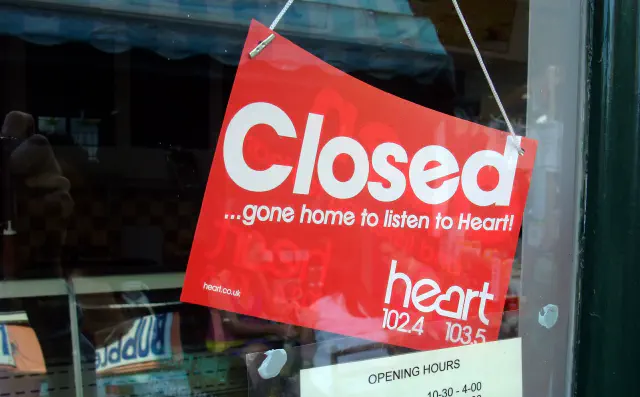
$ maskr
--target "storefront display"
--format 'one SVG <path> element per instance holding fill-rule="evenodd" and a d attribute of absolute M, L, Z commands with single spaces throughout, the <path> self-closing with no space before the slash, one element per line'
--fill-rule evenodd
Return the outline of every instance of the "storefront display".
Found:
<path fill-rule="evenodd" d="M 430 397 L 549 397 L 573 395 L 576 332 L 580 263 L 583 196 L 595 173 L 585 177 L 586 58 L 586 5 L 576 0 L 492 0 L 481 4 L 473 0 L 156 0 L 0 0 L 0 209 L 0 396 L 82 397 L 187 396 L 288 397 L 422 395 Z M 20 156 L 28 146 L 35 156 Z"/>

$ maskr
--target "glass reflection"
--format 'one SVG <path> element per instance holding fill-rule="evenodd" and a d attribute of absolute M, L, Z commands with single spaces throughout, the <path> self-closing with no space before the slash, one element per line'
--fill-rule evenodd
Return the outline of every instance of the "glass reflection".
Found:
<path fill-rule="evenodd" d="M 5 116 L 3 138 L 2 226 L 18 233 L 3 235 L 2 268 L 4 280 L 58 277 L 70 280 L 82 277 L 150 275 L 185 270 L 215 144 L 229 96 L 248 19 L 254 17 L 268 23 L 278 11 L 279 2 L 253 1 L 182 2 L 178 8 L 159 3 L 144 8 L 135 2 L 121 2 L 117 15 L 104 8 L 98 15 L 89 9 L 106 5 L 104 1 L 84 2 L 79 8 L 42 10 L 4 5 L 0 14 L 0 70 L 7 87 L 0 99 L 0 115 Z M 327 276 L 358 280 L 366 285 L 373 283 L 367 265 L 335 270 L 339 275 L 327 275 L 327 258 L 337 252 L 321 234 L 310 244 L 270 243 L 268 235 L 241 239 L 236 230 L 220 225 L 224 232 L 212 251 L 233 250 L 241 262 L 285 273 L 286 279 L 280 286 L 248 285 L 249 268 L 213 280 L 271 292 L 272 301 L 247 301 L 248 306 L 272 305 L 301 317 L 312 316 L 320 329 L 337 320 L 362 330 L 360 338 L 295 327 L 223 311 L 176 304 L 178 291 L 137 290 L 75 295 L 72 305 L 67 296 L 17 299 L 3 313 L 23 312 L 29 321 L 3 323 L 0 366 L 14 372 L 44 375 L 37 385 L 21 387 L 14 378 L 6 390 L 44 390 L 52 395 L 60 388 L 68 396 L 74 387 L 72 327 L 77 327 L 85 395 L 204 395 L 247 388 L 246 372 L 257 369 L 244 361 L 244 354 L 294 346 L 309 346 L 300 360 L 315 366 L 398 353 L 407 350 L 371 343 L 366 337 L 380 328 L 382 313 L 376 313 L 361 300 L 347 300 L 340 290 L 324 291 Z M 283 32 L 319 57 L 371 85 L 424 106 L 498 128 L 503 124 L 457 23 L 453 21 L 449 2 L 333 0 L 298 2 L 282 25 Z M 519 9 L 529 5 L 511 1 L 496 7 L 463 2 L 501 91 L 512 93 L 505 102 L 510 116 L 525 123 L 526 60 L 526 34 L 518 40 L 511 37 L 515 25 L 528 25 Z M 372 241 L 354 241 L 354 249 L 371 250 L 386 263 L 407 251 L 409 246 L 419 247 L 420 255 L 402 257 L 402 262 L 422 269 L 425 278 L 433 273 L 428 262 L 482 251 L 483 246 L 433 247 L 429 241 L 399 236 L 392 240 L 380 237 Z M 518 336 L 519 273 L 514 271 L 500 337 Z M 24 145 L 17 153 L 35 148 L 44 163 L 10 166 L 13 151 Z M 319 99 L 341 117 L 351 117 L 348 105 L 331 96 Z M 245 149 L 268 159 L 268 149 L 251 140 Z M 364 132 L 362 141 L 373 147 L 385 138 Z M 425 323 L 427 336 L 447 327 L 444 323 Z M 300 297 L 314 308 L 305 311 L 291 302 Z M 312 204 L 319 207 L 336 204 L 318 197 Z M 21 366 L 20 352 L 27 354 L 32 367 Z M 462 275 L 469 269 L 450 267 L 451 275 Z M 59 366 L 65 372 L 59 378 L 49 373 Z M 159 22 L 155 16 L 171 17 L 172 23 Z M 70 304 L 77 319 L 70 319 Z"/>

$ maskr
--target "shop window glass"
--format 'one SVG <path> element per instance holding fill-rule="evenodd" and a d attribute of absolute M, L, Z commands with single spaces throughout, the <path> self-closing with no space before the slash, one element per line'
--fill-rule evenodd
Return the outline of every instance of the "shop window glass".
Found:
<path fill-rule="evenodd" d="M 95 396 L 262 395 L 276 391 L 282 395 L 299 395 L 299 369 L 409 353 L 408 349 L 302 328 L 179 302 L 179 295 L 213 156 L 250 19 L 269 25 L 285 1 L 261 0 L 188 1 L 64 0 L 58 1 L 9 1 L 0 3 L 0 113 L 10 127 L 2 141 L 2 219 L 3 235 L 0 293 L 0 390 L 35 395 Z M 278 28 L 278 32 L 326 62 L 383 91 L 437 111 L 502 130 L 506 125 L 449 0 L 297 0 Z M 577 110 L 562 92 L 577 92 L 571 76 L 547 71 L 550 64 L 563 71 L 579 61 L 545 53 L 534 59 L 529 55 L 542 50 L 540 17 L 552 12 L 522 0 L 460 1 L 517 134 L 540 140 L 543 174 L 535 173 L 528 214 L 515 257 L 499 339 L 522 337 L 542 338 L 535 322 L 542 303 L 532 298 L 543 285 L 548 296 L 558 289 L 546 282 L 548 276 L 571 282 L 576 274 L 557 269 L 558 241 L 570 225 L 547 226 L 560 206 L 571 214 L 573 191 L 561 190 L 556 175 L 562 169 L 560 155 L 577 144 L 578 127 L 567 122 Z M 14 148 L 32 132 L 42 136 L 45 152 L 32 154 L 41 166 L 29 180 L 13 178 L 8 170 Z M 252 360 L 263 360 L 264 350 L 285 348 L 294 360 L 276 385 L 255 381 Z M 538 371 L 525 379 L 525 395 L 530 395 L 534 380 L 550 391 L 562 390 L 570 373 Z M 567 338 L 572 334 L 571 324 L 563 323 L 554 351 L 536 352 L 535 363 L 552 360 L 569 365 Z M 563 49 L 577 44 L 579 19 L 571 18 L 572 35 L 562 42 Z M 229 235 L 225 246 L 242 250 L 242 242 Z M 323 301 L 328 313 L 341 302 Z"/>

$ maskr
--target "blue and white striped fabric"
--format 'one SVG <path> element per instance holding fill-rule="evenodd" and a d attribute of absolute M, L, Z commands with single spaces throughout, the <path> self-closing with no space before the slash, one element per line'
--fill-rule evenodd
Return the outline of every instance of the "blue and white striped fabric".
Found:
<path fill-rule="evenodd" d="M 87 42 L 104 51 L 121 52 L 137 47 L 150 49 L 168 58 L 179 59 L 198 54 L 207 54 L 227 64 L 237 63 L 249 22 L 253 18 L 268 26 L 287 0 L 46 0 L 32 1 L 24 0 L 18 8 L 0 8 L 0 34 L 9 34 L 37 44 L 50 45 L 71 41 Z M 445 51 L 430 20 L 413 16 L 407 0 L 297 0 L 276 28 L 279 32 L 313 52 L 318 56 L 344 70 L 369 70 L 388 77 L 398 74 L 427 75 L 449 65 Z"/>

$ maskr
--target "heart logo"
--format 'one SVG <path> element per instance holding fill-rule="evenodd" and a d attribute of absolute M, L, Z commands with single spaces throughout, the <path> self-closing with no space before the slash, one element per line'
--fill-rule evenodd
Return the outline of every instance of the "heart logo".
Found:
<path fill-rule="evenodd" d="M 464 291 L 461 287 L 455 286 L 451 286 L 445 294 L 441 295 L 437 298 L 435 303 L 436 311 L 439 315 L 451 318 L 458 319 L 458 320 L 462 318 L 464 298 Z M 457 311 L 451 311 L 445 310 L 441 308 L 441 302 L 450 302 L 454 293 L 458 294 L 458 306 Z"/>

